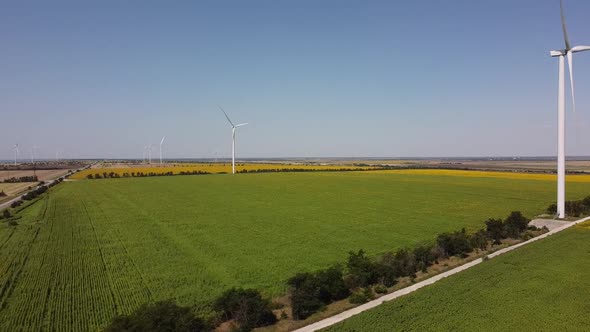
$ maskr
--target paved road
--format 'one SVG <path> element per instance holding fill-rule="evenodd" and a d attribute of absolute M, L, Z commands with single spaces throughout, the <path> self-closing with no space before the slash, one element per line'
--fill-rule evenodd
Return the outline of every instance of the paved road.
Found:
<path fill-rule="evenodd" d="M 319 330 L 331 326 L 347 319 L 355 315 L 378 306 L 384 303 L 408 294 L 428 285 L 433 284 L 442 279 L 470 268 L 483 262 L 482 257 L 475 260 L 415 284 L 386 295 L 382 297 L 341 313 L 304 327 L 294 331 L 297 332 L 310 332 Z M 548 232 L 524 242 L 502 249 L 488 255 L 490 259 L 542 239 L 580 223 L 585 221 L 590 220 L 590 216 L 573 222 L 565 222 L 561 225 L 553 229 Z"/>

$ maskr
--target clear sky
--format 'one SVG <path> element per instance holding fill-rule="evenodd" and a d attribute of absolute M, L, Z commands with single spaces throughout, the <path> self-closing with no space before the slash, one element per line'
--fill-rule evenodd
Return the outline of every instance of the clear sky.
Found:
<path fill-rule="evenodd" d="M 304 1 L 36 1 L 0 1 L 0 159 L 12 158 L 12 145 L 19 142 L 22 156 L 29 156 L 30 147 L 37 144 L 39 157 L 54 157 L 56 152 L 75 158 L 141 158 L 144 145 L 157 143 L 166 134 L 165 157 L 229 157 L 231 149 L 231 129 L 216 105 L 220 104 L 236 122 L 250 122 L 236 134 L 238 157 L 308 157 L 331 156 L 374 157 L 481 156 L 550 156 L 556 153 L 556 118 L 557 60 L 549 57 L 548 50 L 563 48 L 558 0 Z M 567 111 L 567 155 L 590 155 L 590 52 L 574 56 L 578 112 Z M 564 0 L 570 38 L 574 45 L 590 45 L 590 0 Z"/>

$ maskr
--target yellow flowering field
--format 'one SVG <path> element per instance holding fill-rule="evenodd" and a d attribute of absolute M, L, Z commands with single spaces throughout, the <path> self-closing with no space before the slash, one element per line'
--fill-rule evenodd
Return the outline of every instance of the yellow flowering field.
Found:
<path fill-rule="evenodd" d="M 398 170 L 380 170 L 375 172 L 415 175 L 451 176 L 466 177 L 488 177 L 508 179 L 522 179 L 531 180 L 554 181 L 556 180 L 556 174 L 527 173 L 523 172 L 482 171 L 460 170 L 437 169 L 402 169 Z M 577 174 L 566 175 L 566 180 L 569 182 L 590 183 L 590 175 Z"/>
<path fill-rule="evenodd" d="M 230 163 L 196 163 L 194 164 L 178 164 L 159 166 L 160 165 L 146 166 L 108 167 L 100 167 L 84 170 L 73 175 L 70 179 L 85 179 L 89 175 L 101 174 L 105 173 L 109 174 L 112 172 L 122 177 L 126 173 L 139 173 L 148 174 L 153 173 L 158 175 L 172 172 L 174 176 L 182 173 L 203 172 L 215 174 L 222 173 L 231 173 L 232 169 Z M 293 164 L 273 164 L 251 163 L 243 164 L 239 162 L 236 166 L 236 172 L 253 171 L 259 170 L 266 171 L 275 170 L 279 171 L 292 170 L 318 170 L 322 171 L 335 170 L 367 170 L 372 168 L 365 166 L 341 165 L 315 165 Z"/>

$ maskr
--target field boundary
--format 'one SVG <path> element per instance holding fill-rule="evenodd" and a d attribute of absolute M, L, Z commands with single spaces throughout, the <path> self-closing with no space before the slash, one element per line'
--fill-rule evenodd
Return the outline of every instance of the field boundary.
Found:
<path fill-rule="evenodd" d="M 329 327 L 345 320 L 353 316 L 376 307 L 387 302 L 411 293 L 419 289 L 437 282 L 445 278 L 466 270 L 483 262 L 485 258 L 491 259 L 529 244 L 540 240 L 569 228 L 583 222 L 590 220 L 590 216 L 574 221 L 554 229 L 548 232 L 528 240 L 496 251 L 488 255 L 483 258 L 479 258 L 457 267 L 412 285 L 383 296 L 359 306 L 340 313 L 331 317 L 319 321 L 295 330 L 293 332 L 308 332 L 317 331 L 321 329 Z"/>

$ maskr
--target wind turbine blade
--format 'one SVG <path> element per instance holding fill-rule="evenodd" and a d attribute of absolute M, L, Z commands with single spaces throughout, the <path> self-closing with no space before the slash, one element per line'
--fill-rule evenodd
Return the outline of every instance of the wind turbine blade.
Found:
<path fill-rule="evenodd" d="M 575 52 L 579 52 L 586 51 L 590 50 L 590 46 L 576 46 L 572 48 L 571 51 L 575 53 Z"/>
<path fill-rule="evenodd" d="M 164 143 L 166 136 L 163 136 L 163 137 L 160 144 L 161 145 Z"/>
<path fill-rule="evenodd" d="M 565 46 L 566 46 L 566 50 L 570 50 L 570 44 L 567 31 L 564 13 L 563 10 L 563 0 L 560 0 L 560 12 L 561 16 L 562 28 L 564 36 Z"/>
<path fill-rule="evenodd" d="M 235 126 L 236 128 L 239 127 L 244 126 L 249 124 L 247 123 L 241 123 L 243 124 L 239 124 Z"/>
<path fill-rule="evenodd" d="M 570 85 L 572 97 L 572 106 L 574 113 L 575 111 L 575 99 L 574 88 L 573 69 L 573 65 L 572 60 L 573 58 L 572 53 L 571 51 L 567 53 L 568 63 L 569 69 Z"/>
<path fill-rule="evenodd" d="M 217 106 L 221 109 L 229 123 L 233 126 L 231 127 L 235 127 L 233 123 L 230 119 L 227 114 L 220 105 Z"/>

